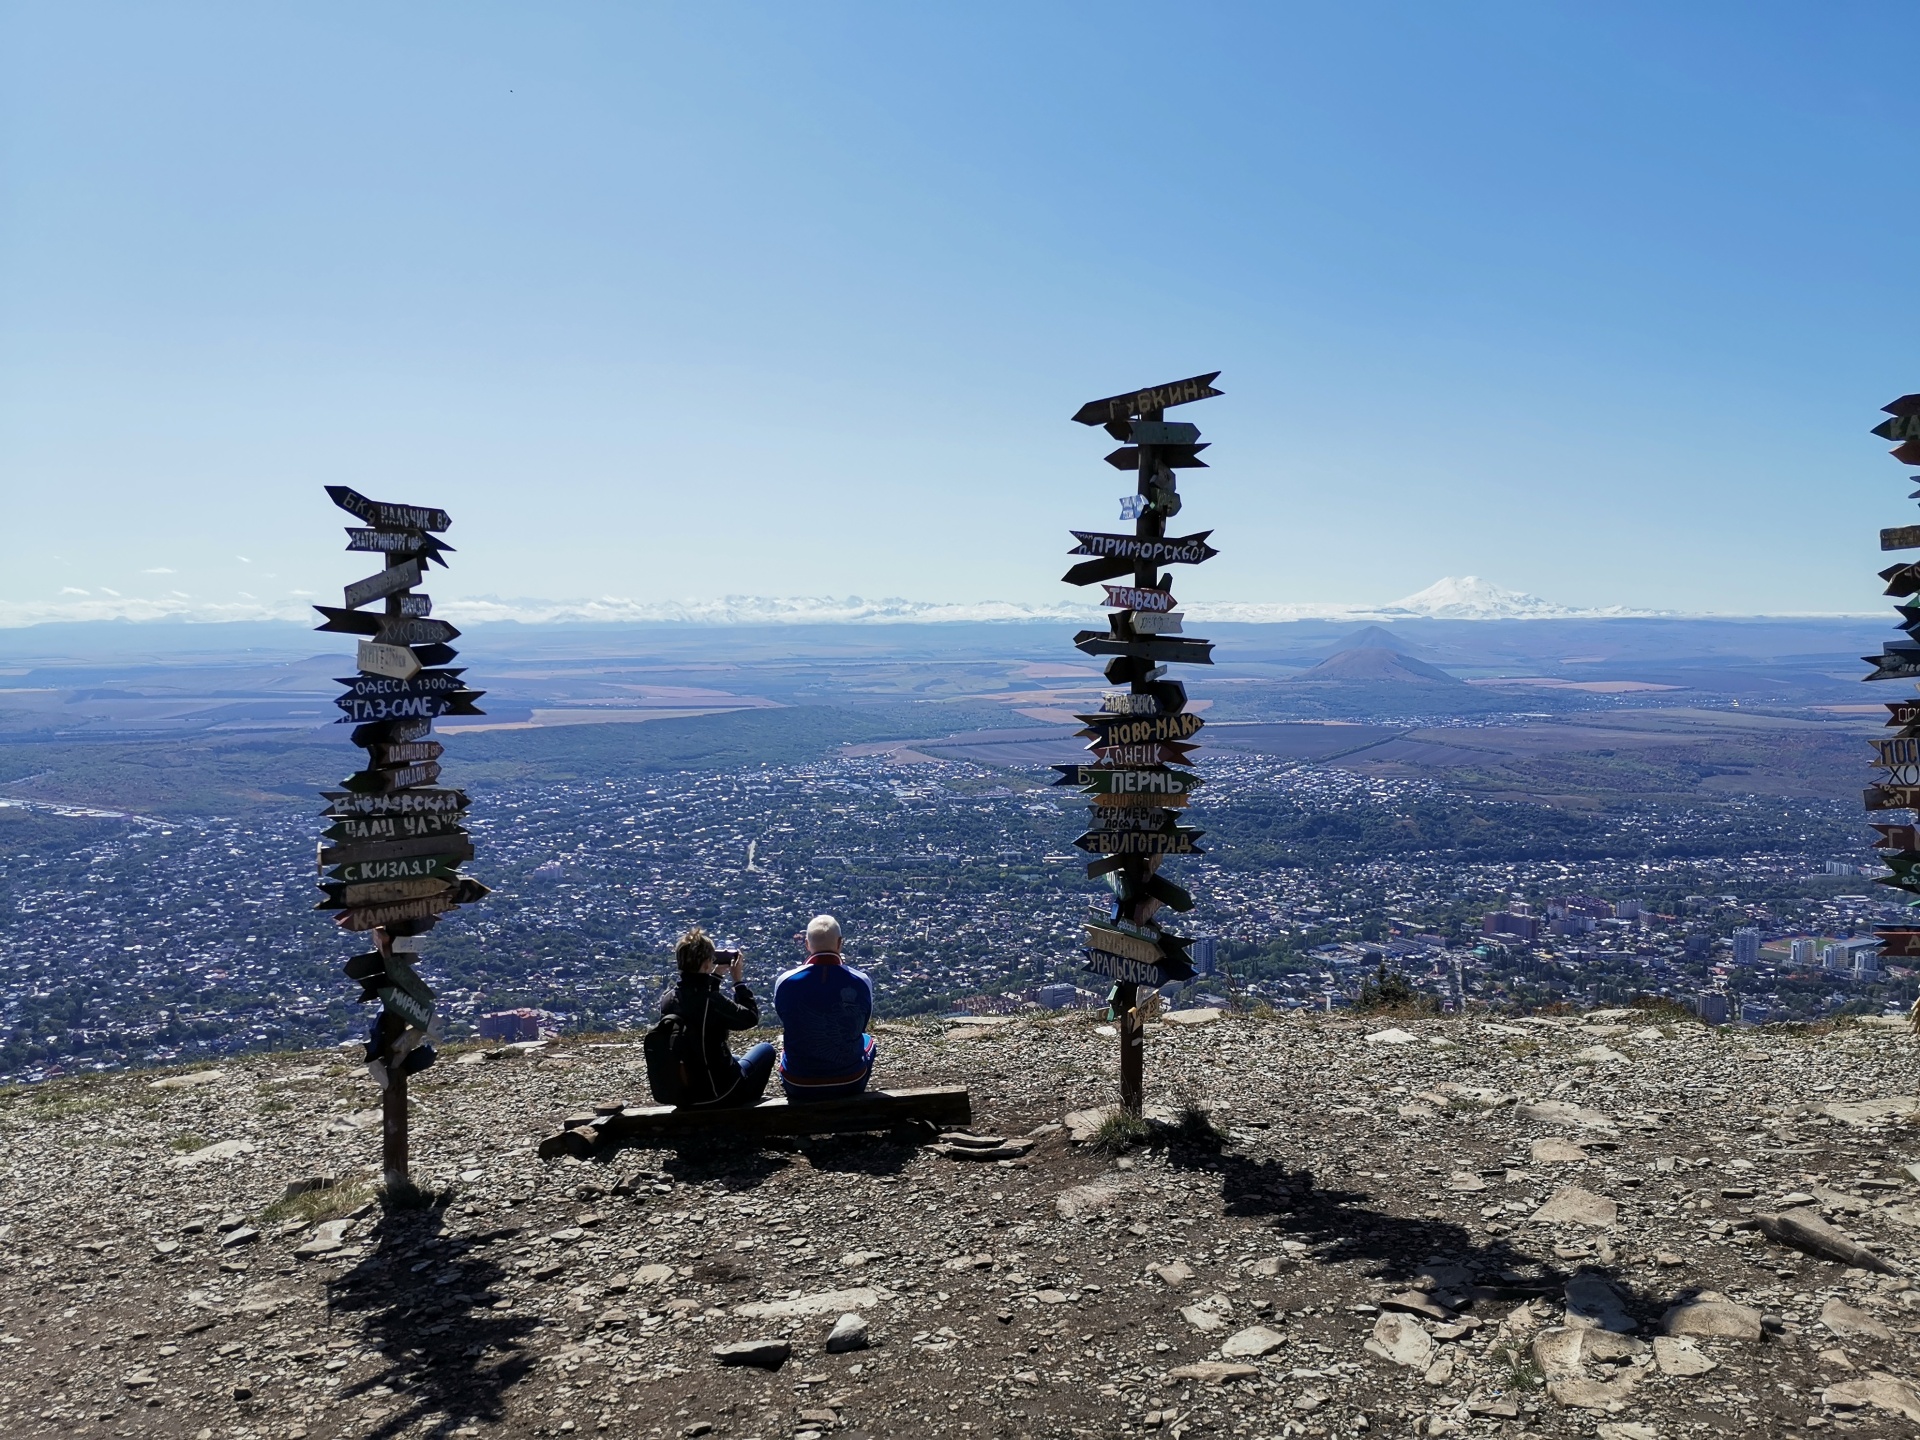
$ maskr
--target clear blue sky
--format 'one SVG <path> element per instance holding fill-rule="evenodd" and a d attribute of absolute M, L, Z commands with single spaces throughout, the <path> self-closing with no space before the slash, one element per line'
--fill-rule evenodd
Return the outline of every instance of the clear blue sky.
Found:
<path fill-rule="evenodd" d="M 1182 586 L 1187 599 L 1378 602 L 1468 572 L 1567 603 L 1742 611 L 1874 608 L 1878 527 L 1917 518 L 1872 426 L 1881 403 L 1920 384 L 1905 281 L 1917 245 L 1910 5 L 1794 3 L 1104 4 L 691 3 L 61 4 L 0 5 L 0 616 L 121 593 L 245 607 L 354 578 L 323 483 L 452 509 L 460 555 L 436 593 L 660 599 L 733 593 L 1057 600 L 1068 526 L 1110 526 L 1125 482 L 1101 462 L 1105 437 L 1066 422 L 1085 398 L 1217 368 L 1229 396 L 1187 410 L 1216 444 L 1181 521 L 1214 528 L 1221 555 Z"/>

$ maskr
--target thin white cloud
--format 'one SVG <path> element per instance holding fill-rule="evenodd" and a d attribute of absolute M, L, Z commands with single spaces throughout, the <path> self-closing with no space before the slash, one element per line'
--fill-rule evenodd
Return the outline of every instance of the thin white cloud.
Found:
<path fill-rule="evenodd" d="M 176 590 L 169 592 L 173 596 L 182 599 L 190 599 L 191 597 L 188 593 Z"/>
<path fill-rule="evenodd" d="M 238 555 L 234 557 L 241 563 L 250 565 L 254 563 L 249 557 Z"/>
<path fill-rule="evenodd" d="M 84 589 L 68 586 L 61 589 L 59 593 L 63 595 L 70 595 L 87 596 L 90 592 Z"/>
<path fill-rule="evenodd" d="M 121 598 L 121 592 L 105 586 L 100 587 L 102 593 L 110 597 Z"/>
<path fill-rule="evenodd" d="M 250 592 L 242 591 L 236 591 L 237 595 L 244 599 L 251 600 L 255 598 Z"/>
<path fill-rule="evenodd" d="M 162 566 L 163 567 L 155 567 L 143 570 L 139 573 L 151 575 L 169 575 L 177 573 L 174 569 Z"/>

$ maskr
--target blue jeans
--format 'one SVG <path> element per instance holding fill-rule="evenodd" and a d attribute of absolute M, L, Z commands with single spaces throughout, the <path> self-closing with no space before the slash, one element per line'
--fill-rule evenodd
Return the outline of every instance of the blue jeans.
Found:
<path fill-rule="evenodd" d="M 871 1036 L 863 1036 L 863 1057 L 865 1068 L 855 1079 L 831 1085 L 808 1084 L 790 1080 L 782 1069 L 782 1084 L 790 1103 L 801 1104 L 849 1097 L 864 1093 L 868 1085 L 876 1054 L 876 1046 Z"/>
<path fill-rule="evenodd" d="M 763 1097 L 776 1059 L 776 1052 L 773 1045 L 763 1042 L 754 1046 L 739 1059 L 740 1075 L 732 1089 L 712 1103 L 712 1108 L 743 1108 L 758 1104 Z"/>

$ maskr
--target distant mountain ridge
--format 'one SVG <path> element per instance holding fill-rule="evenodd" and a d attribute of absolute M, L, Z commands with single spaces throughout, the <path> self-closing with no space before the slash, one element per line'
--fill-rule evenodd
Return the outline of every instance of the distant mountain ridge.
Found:
<path fill-rule="evenodd" d="M 1412 656 L 1379 645 L 1339 650 L 1325 660 L 1291 678 L 1292 683 L 1320 682 L 1412 684 L 1458 686 L 1465 683 L 1446 671 Z"/>
<path fill-rule="evenodd" d="M 940 602 L 892 598 L 733 595 L 701 600 L 641 600 L 610 595 L 590 600 L 487 596 L 442 599 L 435 613 L 462 625 L 505 622 L 529 625 L 598 623 L 739 626 L 846 624 L 1011 623 L 1043 621 L 1086 623 L 1104 612 L 1086 596 L 1073 596 L 1043 603 L 991 600 Z M 1648 618 L 1677 617 L 1677 613 L 1612 606 L 1593 609 L 1565 606 L 1470 575 L 1444 578 L 1402 599 L 1376 605 L 1321 602 L 1193 601 L 1182 608 L 1193 622 L 1265 624 L 1307 620 L 1392 622 L 1418 619 L 1475 620 Z M 90 595 L 84 598 L 0 603 L 0 628 L 93 621 L 222 623 L 252 621 L 313 622 L 308 595 L 240 602 L 202 602 L 191 599 Z"/>

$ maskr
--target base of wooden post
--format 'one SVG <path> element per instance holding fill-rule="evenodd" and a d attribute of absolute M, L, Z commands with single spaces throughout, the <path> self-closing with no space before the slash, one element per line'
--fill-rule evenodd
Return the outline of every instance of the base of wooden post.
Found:
<path fill-rule="evenodd" d="M 1144 1108 L 1144 1021 L 1137 1004 L 1137 989 L 1132 997 L 1124 995 L 1117 1000 L 1117 1026 L 1120 1042 L 1121 1109 L 1133 1116 L 1141 1116 Z M 1123 987 L 1132 991 L 1136 987 Z"/>
<path fill-rule="evenodd" d="M 402 1190 L 410 1184 L 407 1081 L 396 1065 L 389 1063 L 382 1107 L 382 1164 L 383 1182 L 389 1190 Z"/>

